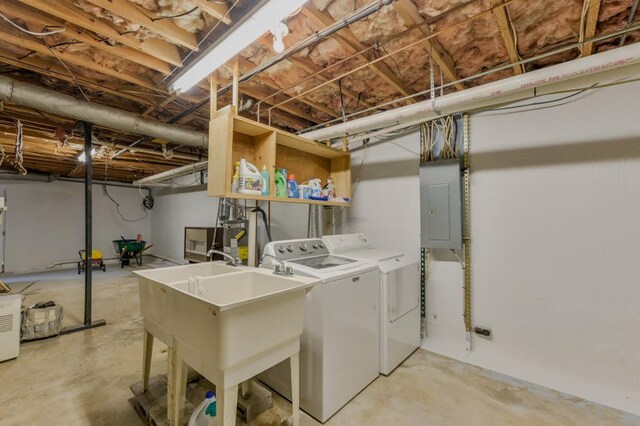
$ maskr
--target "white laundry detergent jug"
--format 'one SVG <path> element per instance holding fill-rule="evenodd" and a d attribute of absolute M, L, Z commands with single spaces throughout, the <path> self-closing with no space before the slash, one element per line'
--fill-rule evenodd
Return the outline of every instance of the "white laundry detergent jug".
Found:
<path fill-rule="evenodd" d="M 265 187 L 265 180 L 258 169 L 255 166 L 244 159 L 240 159 L 239 184 L 239 192 L 241 193 L 255 195 L 262 195 L 263 190 Z"/>

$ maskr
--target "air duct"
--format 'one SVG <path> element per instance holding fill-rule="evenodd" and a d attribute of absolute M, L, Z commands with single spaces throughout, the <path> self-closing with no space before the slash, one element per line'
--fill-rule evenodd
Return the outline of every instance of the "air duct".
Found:
<path fill-rule="evenodd" d="M 52 90 L 14 80 L 5 76 L 0 76 L 0 99 L 18 105 L 33 108 L 37 110 L 72 118 L 80 121 L 89 122 L 99 126 L 130 133 L 168 140 L 179 144 L 204 148 L 208 148 L 208 138 L 206 134 L 190 130 L 155 120 L 148 119 L 127 111 L 95 103 L 85 102 Z"/>
<path fill-rule="evenodd" d="M 469 111 L 503 103 L 527 99 L 557 90 L 560 84 L 574 81 L 581 77 L 595 75 L 640 63 L 640 43 L 630 45 L 604 52 L 486 84 L 443 96 L 438 98 L 394 109 L 366 117 L 301 134 L 305 138 L 321 141 L 392 126 L 399 128 L 403 124 L 428 121 L 438 117 L 464 111 Z"/>

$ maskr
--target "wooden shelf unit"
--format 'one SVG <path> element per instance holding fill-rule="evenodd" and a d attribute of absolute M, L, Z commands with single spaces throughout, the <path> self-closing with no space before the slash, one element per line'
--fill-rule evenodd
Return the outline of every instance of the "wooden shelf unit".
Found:
<path fill-rule="evenodd" d="M 285 168 L 289 174 L 294 174 L 299 185 L 313 178 L 320 178 L 324 186 L 329 176 L 334 179 L 337 196 L 351 199 L 351 157 L 349 152 L 333 148 L 236 115 L 234 107 L 228 107 L 213 114 L 210 124 L 209 139 L 208 196 L 225 197 L 229 198 L 335 206 L 350 206 L 350 203 L 284 198 L 275 197 L 275 168 Z M 260 170 L 265 164 L 269 172 L 269 197 L 231 192 L 235 163 L 243 158 L 252 163 Z"/>

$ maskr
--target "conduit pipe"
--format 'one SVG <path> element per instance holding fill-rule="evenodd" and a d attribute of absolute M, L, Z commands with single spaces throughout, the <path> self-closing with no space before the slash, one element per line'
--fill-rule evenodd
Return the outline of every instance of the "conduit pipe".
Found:
<path fill-rule="evenodd" d="M 208 138 L 206 134 L 142 117 L 134 113 L 103 105 L 79 100 L 52 90 L 14 80 L 5 76 L 0 76 L 0 99 L 17 105 L 24 106 L 82 121 L 94 123 L 95 125 L 125 132 L 169 140 L 175 143 L 203 148 L 208 148 Z"/>
<path fill-rule="evenodd" d="M 208 165 L 208 160 L 199 162 L 169 170 L 164 172 L 134 181 L 134 185 L 145 185 L 152 184 L 166 180 L 186 175 L 192 173 L 207 169 Z"/>
<path fill-rule="evenodd" d="M 391 126 L 397 126 L 407 123 L 424 122 L 438 117 L 476 109 L 507 102 L 512 102 L 530 98 L 541 94 L 540 88 L 566 82 L 589 75 L 617 69 L 640 63 L 640 43 L 630 45 L 604 52 L 490 83 L 443 96 L 438 98 L 394 109 L 348 122 L 300 134 L 305 138 L 322 141 Z"/>

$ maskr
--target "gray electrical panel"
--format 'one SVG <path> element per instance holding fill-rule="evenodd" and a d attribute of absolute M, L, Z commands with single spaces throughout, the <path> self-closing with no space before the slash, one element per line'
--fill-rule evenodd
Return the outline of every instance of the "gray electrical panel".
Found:
<path fill-rule="evenodd" d="M 451 160 L 435 161 L 421 164 L 420 169 L 421 230 L 421 245 L 426 248 L 441 249 L 462 249 L 463 226 L 462 217 L 463 204 L 462 195 L 462 177 L 460 160 Z"/>

